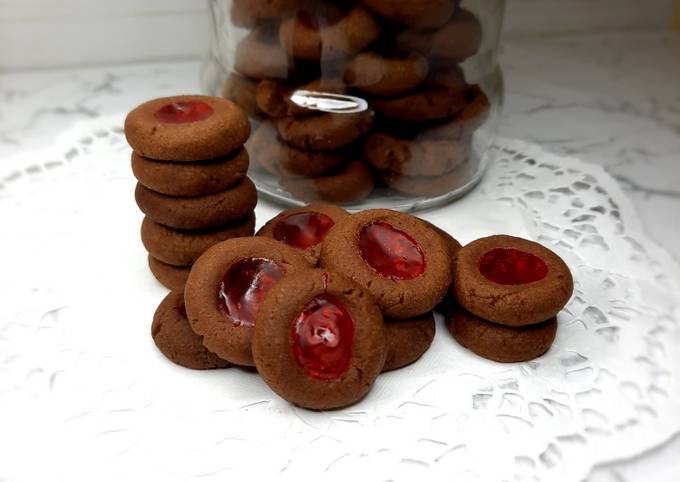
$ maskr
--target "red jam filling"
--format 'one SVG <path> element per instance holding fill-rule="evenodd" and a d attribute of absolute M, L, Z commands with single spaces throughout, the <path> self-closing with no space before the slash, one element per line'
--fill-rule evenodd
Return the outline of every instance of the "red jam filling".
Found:
<path fill-rule="evenodd" d="M 254 326 L 256 317 L 260 307 L 268 291 L 284 276 L 285 272 L 283 268 L 273 261 L 262 258 L 245 258 L 233 263 L 219 284 L 218 299 L 218 304 L 222 310 L 233 322 L 235 326 Z"/>
<path fill-rule="evenodd" d="M 298 11 L 297 16 L 298 21 L 307 28 L 318 32 L 321 28 L 334 26 L 348 14 L 348 10 L 332 4 L 326 4 L 322 7 L 316 6 L 314 9 L 302 8 Z"/>
<path fill-rule="evenodd" d="M 276 240 L 281 241 L 293 247 L 301 249 L 305 249 L 315 246 L 324 240 L 328 231 L 334 226 L 334 221 L 328 216 L 324 214 L 316 212 L 305 212 L 291 215 L 284 218 L 277 222 L 274 228 L 274 236 Z"/>
<path fill-rule="evenodd" d="M 296 360 L 309 376 L 323 380 L 333 380 L 342 376 L 349 368 L 353 350 L 355 331 L 355 323 L 348 311 L 339 301 L 328 295 L 319 295 L 311 301 L 293 323 L 292 328 L 292 349 Z"/>
<path fill-rule="evenodd" d="M 156 119 L 164 123 L 168 123 L 179 124 L 196 122 L 204 120 L 212 116 L 215 110 L 207 103 L 199 101 L 189 101 L 187 102 L 177 102 L 168 104 L 160 108 L 155 114 Z"/>
<path fill-rule="evenodd" d="M 407 234 L 384 222 L 376 222 L 364 227 L 359 236 L 359 246 L 362 258 L 379 274 L 385 277 L 400 280 L 416 279 L 424 273 L 426 264 L 424 255 L 419 245 Z"/>
<path fill-rule="evenodd" d="M 496 248 L 482 255 L 479 261 L 479 270 L 482 275 L 490 281 L 504 285 L 518 285 L 530 283 L 542 280 L 548 275 L 548 267 L 542 259 L 532 254 L 511 248 Z"/>

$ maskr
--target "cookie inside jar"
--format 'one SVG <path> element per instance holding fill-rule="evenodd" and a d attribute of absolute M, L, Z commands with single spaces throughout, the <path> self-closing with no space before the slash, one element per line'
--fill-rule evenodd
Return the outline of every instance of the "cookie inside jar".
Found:
<path fill-rule="evenodd" d="M 398 2 L 382 0 L 248 0 L 212 0 L 216 33 L 210 55 L 203 68 L 203 88 L 236 102 L 248 112 L 254 133 L 247 146 L 252 161 L 250 173 L 262 195 L 293 206 L 313 201 L 332 202 L 354 209 L 371 206 L 405 209 L 425 208 L 453 200 L 468 192 L 481 179 L 495 134 L 502 85 L 496 58 L 503 8 L 502 0 L 405 0 Z"/>

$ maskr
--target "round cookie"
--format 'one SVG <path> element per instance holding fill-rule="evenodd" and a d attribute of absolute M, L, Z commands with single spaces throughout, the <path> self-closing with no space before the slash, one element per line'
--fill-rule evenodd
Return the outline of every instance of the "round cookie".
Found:
<path fill-rule="evenodd" d="M 374 113 L 370 109 L 359 113 L 343 114 L 335 114 L 327 113 L 303 118 L 287 117 L 276 120 L 279 134 L 287 143 L 300 149 L 323 150 L 321 151 L 335 150 L 353 143 L 372 128 L 374 121 Z"/>
<path fill-rule="evenodd" d="M 422 222 L 435 231 L 443 238 L 446 243 L 448 249 L 450 262 L 448 263 L 453 267 L 453 260 L 459 251 L 462 247 L 461 243 L 450 234 L 441 228 L 435 225 L 428 221 L 419 218 Z"/>
<path fill-rule="evenodd" d="M 243 111 L 234 103 L 223 98 L 194 95 L 187 95 L 155 99 L 140 105 L 129 113 L 125 121 L 125 134 L 129 144 L 139 155 L 153 159 L 168 161 L 196 161 L 219 158 L 225 156 L 241 147 L 250 135 L 250 125 Z"/>
<path fill-rule="evenodd" d="M 456 257 L 458 252 L 462 247 L 460 242 L 445 230 L 425 220 L 421 219 L 421 221 L 438 233 L 444 240 L 447 246 L 449 258 L 448 263 L 453 275 L 454 265 L 454 260 Z M 436 311 L 445 311 L 448 302 L 450 298 L 446 296 L 443 301 L 436 307 Z"/>
<path fill-rule="evenodd" d="M 430 90 L 441 90 L 455 92 L 462 98 L 464 106 L 458 115 L 436 119 L 417 121 L 406 121 L 385 116 L 381 116 L 378 120 L 378 131 L 383 132 L 400 139 L 411 140 L 415 139 L 424 140 L 463 140 L 467 136 L 463 136 L 461 123 L 456 120 L 469 105 L 475 96 L 474 86 L 469 85 L 462 70 L 457 66 L 451 66 L 444 68 L 440 68 L 430 74 L 425 84 L 417 91 Z"/>
<path fill-rule="evenodd" d="M 406 51 L 419 53 L 431 59 L 437 59 L 455 63 L 459 63 L 474 55 L 479 51 L 482 40 L 482 29 L 479 19 L 469 11 L 460 8 L 447 24 L 435 32 L 416 30 L 407 31 L 397 37 L 397 45 Z"/>
<path fill-rule="evenodd" d="M 382 133 L 401 140 L 412 141 L 412 140 L 459 141 L 470 141 L 462 136 L 462 128 L 460 123 L 456 121 L 456 117 L 417 123 L 411 123 L 385 117 L 381 117 L 377 122 L 375 132 Z"/>
<path fill-rule="evenodd" d="M 363 162 L 354 159 L 341 169 L 320 177 L 307 179 L 301 178 L 286 178 L 281 180 L 281 185 L 291 194 L 300 200 L 311 201 L 319 200 L 339 204 L 350 204 L 359 202 L 368 196 L 374 189 L 373 175 Z"/>
<path fill-rule="evenodd" d="M 156 279 L 165 287 L 173 291 L 181 291 L 183 290 L 190 272 L 191 268 L 190 266 L 173 266 L 156 259 L 153 256 L 149 255 L 148 260 L 149 269 Z"/>
<path fill-rule="evenodd" d="M 386 372 L 404 367 L 413 363 L 422 357 L 431 345 L 434 338 L 436 329 L 434 316 L 432 312 L 415 318 L 404 320 L 385 320 L 387 352 L 387 357 L 382 372 Z"/>
<path fill-rule="evenodd" d="M 363 3 L 382 16 L 401 24 L 416 27 L 422 29 L 431 29 L 441 27 L 449 20 L 456 10 L 456 2 L 453 0 L 362 0 Z"/>
<path fill-rule="evenodd" d="M 372 52 L 359 53 L 348 65 L 343 77 L 347 84 L 369 95 L 387 97 L 402 95 L 415 89 L 426 80 L 430 66 L 424 57 L 416 53 L 400 56 L 385 56 Z"/>
<path fill-rule="evenodd" d="M 363 158 L 369 162 L 375 168 L 409 176 L 439 176 L 456 168 L 463 164 L 468 157 L 469 144 L 458 140 L 428 139 L 402 139 L 380 132 L 374 132 L 366 140 L 363 146 Z"/>
<path fill-rule="evenodd" d="M 477 240 L 465 246 L 459 251 L 454 264 L 454 282 L 452 292 L 456 300 L 464 309 L 486 320 L 514 327 L 535 324 L 554 317 L 568 303 L 573 291 L 573 280 L 570 270 L 559 256 L 547 248 L 535 242 L 511 236 L 499 235 Z"/>
<path fill-rule="evenodd" d="M 347 160 L 348 154 L 344 148 L 333 151 L 315 151 L 295 148 L 280 140 L 276 127 L 270 122 L 264 122 L 258 128 L 247 144 L 249 152 L 257 164 L 272 175 L 279 177 L 292 177 L 296 176 L 309 177 L 318 177 L 328 173 L 337 168 Z"/>
<path fill-rule="evenodd" d="M 557 319 L 555 318 L 533 325 L 521 327 L 510 327 L 486 321 L 468 312 L 457 306 L 452 306 L 446 314 L 447 328 L 458 343 L 480 356 L 487 359 L 503 363 L 509 363 L 529 361 L 539 357 L 548 351 L 555 339 L 557 330 Z"/>
<path fill-rule="evenodd" d="M 279 172 L 282 176 L 289 177 L 295 176 L 309 178 L 315 178 L 323 176 L 332 172 L 337 169 L 347 161 L 349 156 L 348 151 L 342 148 L 335 151 L 315 151 L 299 149 L 278 141 L 279 153 Z"/>
<path fill-rule="evenodd" d="M 435 70 L 432 71 L 427 81 L 427 85 L 431 87 L 452 90 L 459 92 L 463 91 L 469 87 L 469 84 L 467 83 L 464 71 L 457 65 L 448 65 L 445 67 L 439 67 Z"/>
<path fill-rule="evenodd" d="M 295 249 L 271 239 L 263 237 L 228 239 L 212 247 L 199 258 L 193 267 L 185 288 L 185 299 L 189 321 L 194 331 L 203 337 L 204 346 L 219 356 L 235 364 L 253 366 L 251 343 L 257 313 L 266 294 L 281 278 L 311 267 L 310 263 Z"/>
<path fill-rule="evenodd" d="M 389 187 L 406 195 L 411 196 L 425 196 L 434 197 L 447 194 L 465 185 L 470 179 L 469 175 L 471 166 L 469 162 L 467 162 L 457 168 L 436 177 L 428 176 L 406 176 L 397 172 L 385 171 L 380 173 L 381 180 Z"/>
<path fill-rule="evenodd" d="M 159 305 L 154 315 L 151 331 L 154 342 L 158 348 L 170 361 L 186 368 L 201 370 L 224 368 L 232 366 L 229 362 L 221 359 L 209 351 L 203 346 L 201 337 L 193 332 L 189 324 L 186 314 L 182 291 L 176 291 L 168 294 Z"/>
<path fill-rule="evenodd" d="M 240 149 L 230 156 L 208 161 L 185 163 L 158 161 L 141 156 L 133 151 L 131 159 L 132 171 L 139 182 L 146 187 L 159 193 L 174 196 L 200 196 L 224 191 L 242 182 L 246 176 L 249 165 L 249 157 L 245 149 Z"/>
<path fill-rule="evenodd" d="M 322 243 L 330 229 L 337 223 L 349 215 L 346 211 L 334 205 L 322 203 L 313 203 L 304 207 L 286 210 L 282 212 L 263 226 L 258 232 L 256 236 L 263 236 L 275 239 L 301 251 L 311 264 L 315 266 L 318 264 Z"/>
<path fill-rule="evenodd" d="M 337 273 L 320 270 L 306 270 L 286 277 L 269 292 L 258 314 L 253 339 L 253 356 L 259 373 L 270 388 L 284 399 L 308 409 L 325 410 L 347 406 L 360 400 L 367 394 L 384 365 L 386 356 L 385 329 L 381 314 L 369 295 L 353 281 Z"/>
<path fill-rule="evenodd" d="M 160 224 L 178 229 L 205 229 L 224 225 L 244 218 L 253 211 L 257 203 L 257 191 L 251 180 L 246 177 L 242 183 L 235 187 L 224 192 L 198 197 L 183 197 L 169 196 L 157 193 L 138 183 L 135 193 L 136 202 L 143 213 L 153 220 Z"/>
<path fill-rule="evenodd" d="M 325 61 L 338 59 L 355 54 L 370 44 L 379 36 L 380 26 L 368 10 L 358 5 L 347 9 L 343 6 L 328 2 L 315 4 L 309 10 L 305 8 L 298 11 L 297 15 L 282 21 L 279 34 L 279 39 L 285 50 L 291 57 L 314 61 Z"/>
<path fill-rule="evenodd" d="M 228 239 L 253 236 L 255 225 L 255 214 L 251 213 L 243 220 L 239 220 L 235 223 L 213 229 L 197 231 L 186 231 L 174 229 L 157 223 L 147 217 L 144 218 L 141 229 L 142 242 L 147 250 L 155 259 L 174 266 L 187 266 L 192 264 L 208 249 L 212 246 Z"/>
<path fill-rule="evenodd" d="M 418 89 L 403 96 L 391 98 L 373 98 L 370 104 L 377 112 L 386 118 L 386 123 L 399 126 L 399 121 L 419 124 L 430 123 L 439 123 L 443 120 L 452 117 L 463 110 L 467 105 L 465 96 L 468 85 L 463 71 L 457 66 L 453 66 L 431 72 L 425 83 Z M 414 132 L 413 125 L 404 130 Z M 420 129 L 428 127 L 423 125 Z"/>
<path fill-rule="evenodd" d="M 489 117 L 491 107 L 489 99 L 482 89 L 479 86 L 475 85 L 468 88 L 465 92 L 466 106 L 456 117 L 455 122 L 461 127 L 461 136 L 469 137 L 486 122 Z"/>
<path fill-rule="evenodd" d="M 430 87 L 426 86 L 418 90 L 400 97 L 390 98 L 374 98 L 370 103 L 371 107 L 380 114 L 390 118 L 408 122 L 426 122 L 451 117 L 462 111 L 466 106 L 465 99 L 461 90 L 442 87 Z"/>
<path fill-rule="evenodd" d="M 288 56 L 279 43 L 275 25 L 265 25 L 256 28 L 249 33 L 236 47 L 234 63 L 234 69 L 245 76 L 256 79 L 272 78 L 287 79 L 293 75 L 295 68 L 294 61 Z"/>
<path fill-rule="evenodd" d="M 417 218 L 406 214 L 384 209 L 375 209 L 357 213 L 337 224 L 331 230 L 323 243 L 320 261 L 322 268 L 341 272 L 352 278 L 371 293 L 387 318 L 402 319 L 415 317 L 432 310 L 443 298 L 451 285 L 451 271 L 449 267 L 449 255 L 446 244 L 442 237 Z"/>
<path fill-rule="evenodd" d="M 259 109 L 271 117 L 276 118 L 291 116 L 298 116 L 311 115 L 319 112 L 308 107 L 303 107 L 293 102 L 292 97 L 297 91 L 306 91 L 320 93 L 344 94 L 346 90 L 343 83 L 337 80 L 330 78 L 321 78 L 314 81 L 301 85 L 292 85 L 277 81 L 266 79 L 261 81 L 258 85 L 256 91 L 256 101 Z"/>
<path fill-rule="evenodd" d="M 242 108 L 249 117 L 254 117 L 260 114 L 259 108 L 257 106 L 255 94 L 258 82 L 238 74 L 232 73 L 226 80 L 223 89 L 222 96 L 227 99 L 232 101 Z"/>
<path fill-rule="evenodd" d="M 249 20 L 253 23 L 262 20 L 273 20 L 290 13 L 302 5 L 304 0 L 233 0 L 232 9 L 232 16 L 236 11 L 236 16 L 243 21 Z"/>

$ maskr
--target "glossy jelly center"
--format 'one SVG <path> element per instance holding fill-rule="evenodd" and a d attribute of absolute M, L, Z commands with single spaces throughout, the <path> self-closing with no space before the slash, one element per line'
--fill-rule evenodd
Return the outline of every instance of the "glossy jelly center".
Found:
<path fill-rule="evenodd" d="M 262 258 L 245 258 L 233 263 L 219 284 L 218 303 L 220 307 L 233 322 L 235 326 L 254 326 L 256 317 L 260 307 L 268 291 L 284 276 L 285 272 L 283 268 L 273 261 Z"/>
<path fill-rule="evenodd" d="M 504 285 L 518 285 L 530 283 L 542 280 L 548 275 L 548 268 L 545 262 L 540 258 L 532 254 L 512 248 L 496 248 L 482 255 L 479 261 L 479 270 L 482 275 L 489 280 Z"/>
<path fill-rule="evenodd" d="M 293 353 L 299 365 L 312 377 L 324 380 L 331 380 L 336 379 L 343 375 L 349 368 L 353 350 L 355 331 L 355 323 L 348 311 L 339 301 L 328 295 L 321 295 L 314 298 L 292 324 L 292 343 Z"/>
<path fill-rule="evenodd" d="M 362 257 L 368 265 L 372 267 L 377 273 L 385 277 L 402 280 L 413 279 L 419 277 L 424 273 L 426 265 L 425 258 L 419 245 L 409 235 L 385 222 L 375 222 L 363 228 L 359 237 L 359 246 Z"/>
<path fill-rule="evenodd" d="M 196 122 L 204 120 L 213 115 L 214 111 L 210 105 L 204 102 L 198 101 L 189 101 L 187 102 L 177 102 L 168 104 L 162 107 L 155 113 L 155 117 L 160 121 L 164 123 L 173 123 L 178 124 Z"/>
<path fill-rule="evenodd" d="M 309 248 L 318 244 L 324 240 L 328 232 L 334 226 L 334 221 L 328 216 L 324 214 L 316 212 L 305 212 L 291 215 L 277 222 L 274 228 L 274 236 L 276 240 L 281 241 L 291 246 L 301 249 Z"/>

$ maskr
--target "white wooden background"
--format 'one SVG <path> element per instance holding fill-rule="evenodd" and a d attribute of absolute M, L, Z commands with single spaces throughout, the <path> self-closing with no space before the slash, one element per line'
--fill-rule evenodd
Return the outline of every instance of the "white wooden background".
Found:
<path fill-rule="evenodd" d="M 157 60 L 198 58 L 205 49 L 209 38 L 209 22 L 207 12 L 207 0 L 0 0 L 0 70 L 7 70 Z M 507 0 L 508 6 L 506 30 L 510 35 L 557 34 L 567 32 L 624 28 L 641 29 L 670 28 L 674 0 Z"/>

